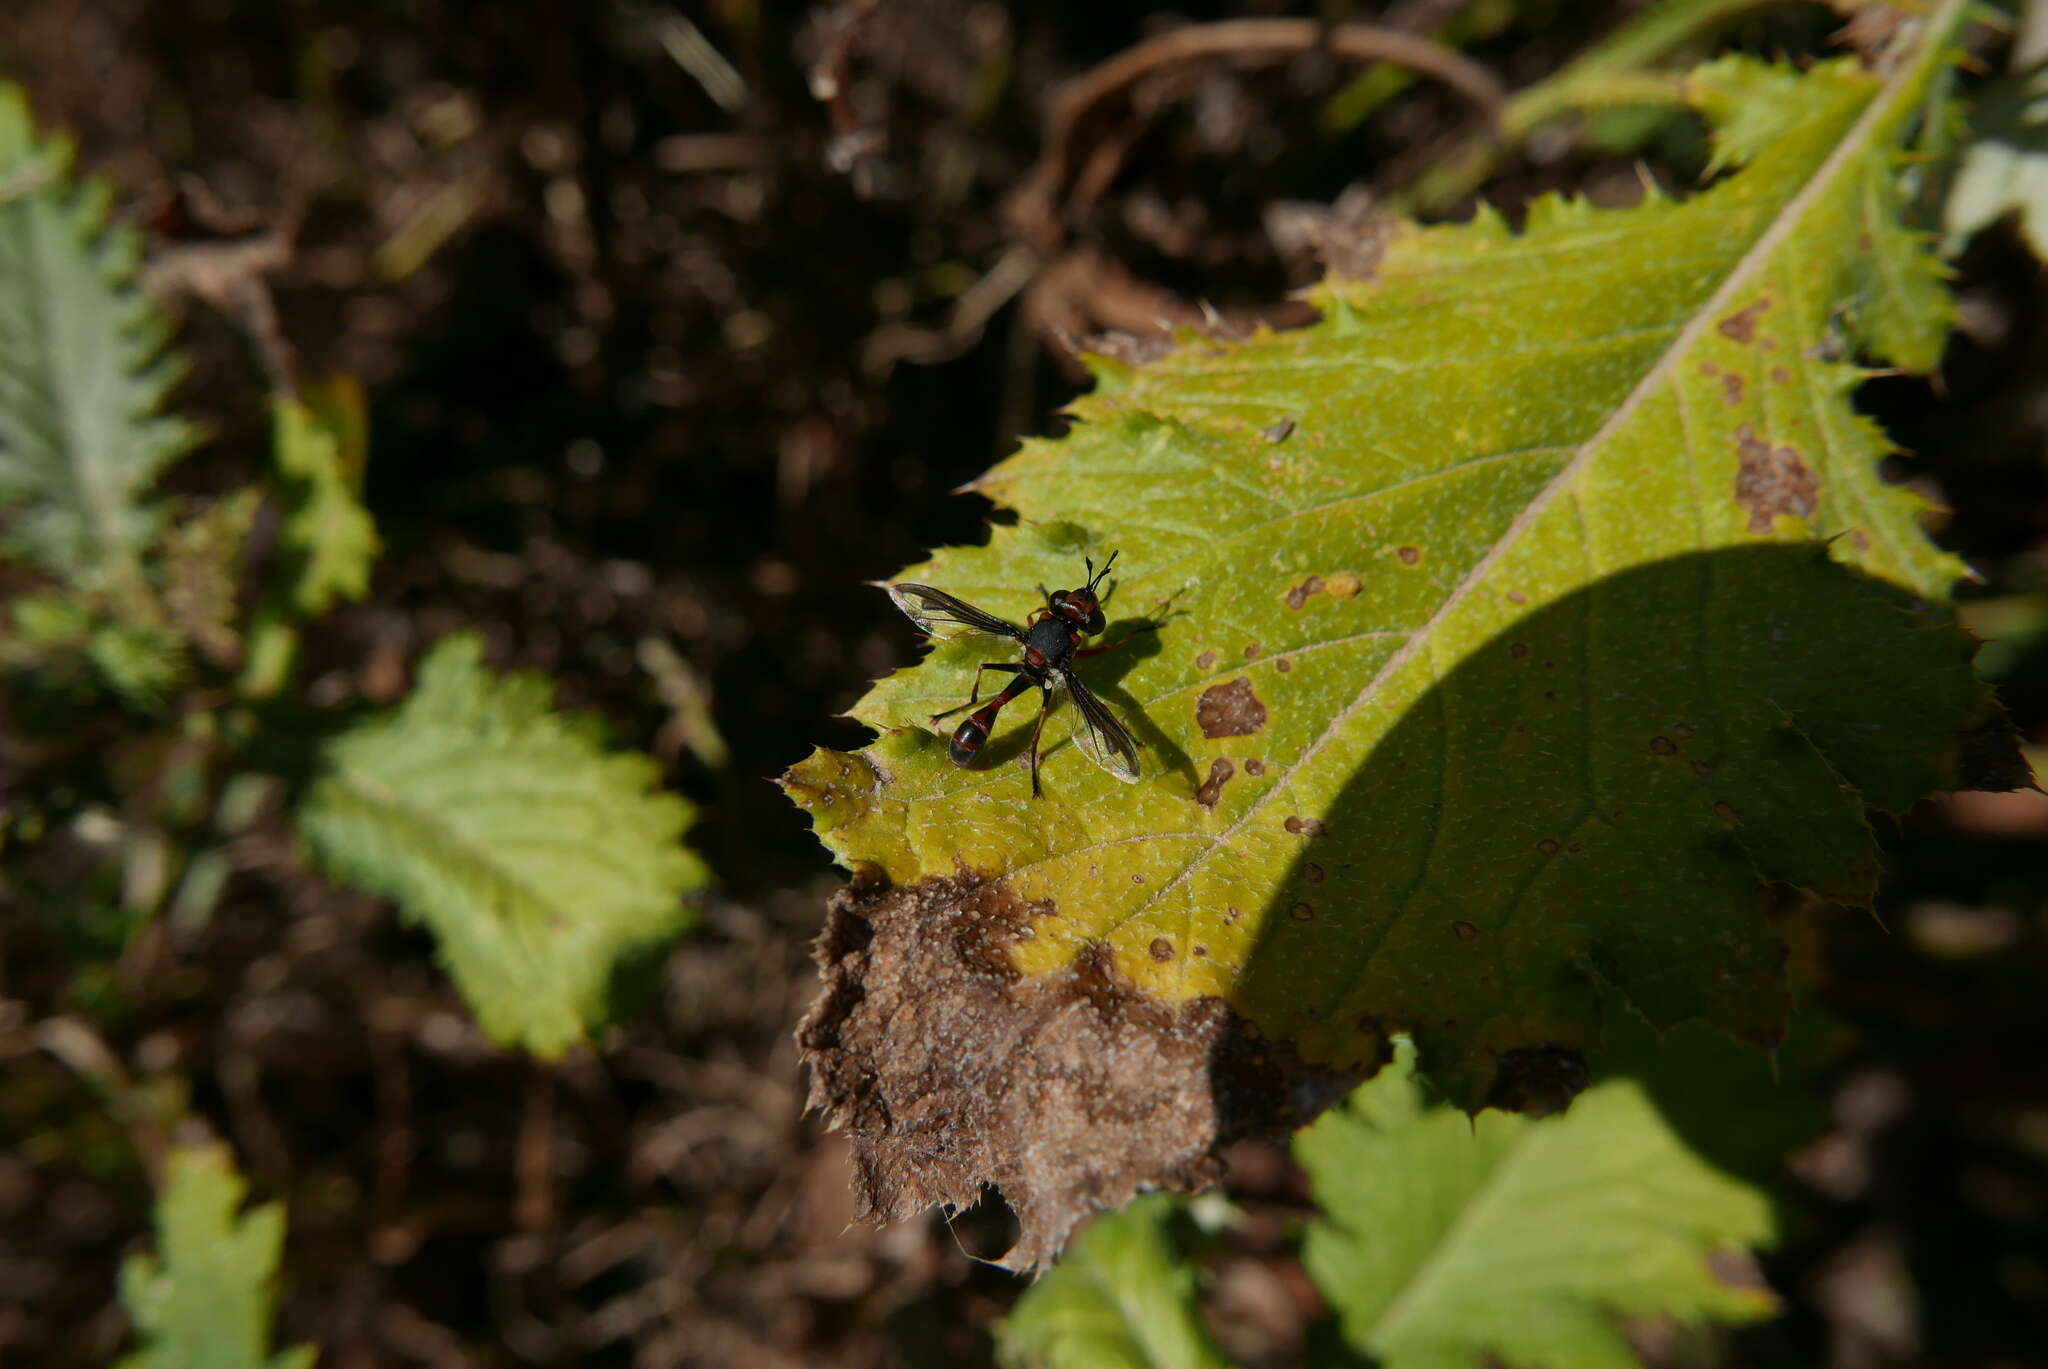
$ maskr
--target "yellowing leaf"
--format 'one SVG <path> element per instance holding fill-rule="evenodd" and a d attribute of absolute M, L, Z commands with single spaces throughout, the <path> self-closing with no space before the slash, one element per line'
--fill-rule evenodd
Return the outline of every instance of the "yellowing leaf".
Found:
<path fill-rule="evenodd" d="M 1762 1244 L 1771 1238 L 1769 1204 L 1760 1192 L 1716 1172 L 1690 1153 L 1631 1081 L 1595 1086 L 1559 1115 L 1538 1120 L 1488 1109 L 1471 1118 L 1454 1108 L 1426 1106 L 1411 1072 L 1414 1053 L 1404 1048 L 1397 1063 L 1298 1136 L 1295 1147 L 1323 1214 L 1310 1226 L 1303 1259 L 1340 1319 L 1347 1341 L 1389 1369 L 1474 1369 L 1501 1362 L 1536 1369 L 1632 1369 L 1636 1364 L 1613 1317 L 1666 1314 L 1682 1320 L 1744 1321 L 1770 1315 L 1773 1299 L 1760 1290 L 1728 1286 L 1711 1274 L 1707 1256 L 1718 1248 Z"/>
<path fill-rule="evenodd" d="M 905 884 L 966 870 L 999 881 L 1031 914 L 1007 958 L 1024 977 L 1050 976 L 1105 952 L 1120 978 L 1167 1005 L 1217 998 L 1314 1066 L 1371 1070 L 1394 1030 L 1412 1031 L 1442 1087 L 1475 1102 L 1508 1050 L 1591 1040 L 1600 1015 L 1591 969 L 1657 1025 L 1700 1018 L 1756 1041 L 1775 1039 L 1785 1014 L 1780 947 L 1757 902 L 1759 881 L 1784 881 L 1846 903 L 1868 899 L 1878 870 L 1865 808 L 1898 809 L 1954 779 L 1958 736 L 1989 708 L 1969 670 L 1970 644 L 1941 607 L 1962 566 L 1923 536 L 1921 500 L 1877 475 L 1889 444 L 1848 398 L 1866 372 L 1849 355 L 1930 365 L 1950 312 L 1937 262 L 1899 222 L 1901 149 L 1924 114 L 1959 7 L 1950 3 L 1927 25 L 1928 47 L 1879 77 L 1846 60 L 1803 71 L 1730 57 L 1694 71 L 1686 88 L 1717 130 L 1725 179 L 1687 200 L 1612 210 L 1546 199 L 1517 233 L 1490 212 L 1465 225 L 1395 231 L 1372 279 L 1326 282 L 1316 326 L 1234 342 L 1195 339 L 1135 370 L 1105 361 L 1068 437 L 1029 444 L 978 484 L 1020 516 L 983 547 L 947 550 L 905 574 L 1021 622 L 1046 588 L 1079 584 L 1082 555 L 1120 551 L 1108 638 L 1147 618 L 1160 626 L 1078 670 L 1148 746 L 1149 779 L 1126 788 L 1072 747 L 1070 706 L 1047 723 L 1041 802 L 1017 765 L 1033 706 L 1013 705 L 974 769 L 957 769 L 926 717 L 965 700 L 976 664 L 1018 657 L 1003 641 L 960 639 L 878 685 L 855 710 L 882 735 L 861 753 L 818 752 L 784 780 L 835 854 Z"/>
<path fill-rule="evenodd" d="M 490 1037 L 546 1055 L 560 1054 L 606 1018 L 609 979 L 623 958 L 674 937 L 689 920 L 682 896 L 704 882 L 705 868 L 680 841 L 691 809 L 676 795 L 649 792 L 657 768 L 645 755 L 605 753 L 591 726 L 550 711 L 551 683 L 535 673 L 494 678 L 481 664 L 481 643 L 467 635 L 443 639 L 421 664 L 417 686 L 402 705 L 328 743 L 325 770 L 298 811 L 300 826 L 320 864 L 335 878 L 394 900 L 433 931 L 454 980 Z"/>
<path fill-rule="evenodd" d="M 173 1149 L 167 1161 L 167 1184 L 156 1208 L 157 1252 L 129 1257 L 121 1270 L 121 1294 L 143 1348 L 119 1361 L 119 1369 L 311 1369 L 317 1352 L 304 1346 L 270 1354 L 274 1283 L 285 1234 L 283 1205 L 268 1204 L 237 1216 L 248 1186 L 235 1171 L 226 1147 L 211 1145 Z"/>

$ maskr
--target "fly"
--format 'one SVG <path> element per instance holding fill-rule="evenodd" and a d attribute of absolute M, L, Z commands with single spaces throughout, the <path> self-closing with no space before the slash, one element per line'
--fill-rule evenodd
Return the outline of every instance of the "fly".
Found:
<path fill-rule="evenodd" d="M 1120 780 L 1134 782 L 1141 778 L 1137 744 L 1128 731 L 1088 689 L 1071 665 L 1076 659 L 1109 650 L 1118 643 L 1082 649 L 1081 638 L 1102 633 L 1107 625 L 1097 590 L 1117 557 L 1113 552 L 1099 572 L 1087 558 L 1088 579 L 1084 587 L 1048 593 L 1044 607 L 1035 609 L 1022 627 L 930 586 L 907 582 L 886 587 L 897 606 L 928 635 L 941 626 L 954 625 L 1019 642 L 1025 651 L 1022 663 L 988 663 L 978 667 L 969 702 L 931 717 L 933 725 L 964 710 L 975 709 L 950 735 L 949 754 L 956 765 L 973 765 L 1003 707 L 1033 687 L 1041 691 L 1041 708 L 1033 729 L 1028 754 L 1033 796 L 1039 797 L 1039 738 L 1057 686 L 1071 694 L 1084 724 L 1075 734 L 1076 743 L 1096 764 Z M 983 674 L 993 671 L 1013 677 L 1001 692 L 985 703 L 978 699 Z"/>

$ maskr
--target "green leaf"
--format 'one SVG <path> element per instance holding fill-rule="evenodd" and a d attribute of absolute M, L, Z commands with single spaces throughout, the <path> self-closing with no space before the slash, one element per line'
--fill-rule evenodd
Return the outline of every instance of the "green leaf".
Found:
<path fill-rule="evenodd" d="M 281 548 L 288 558 L 286 598 L 297 614 L 314 617 L 327 611 L 337 598 L 361 600 L 381 546 L 372 518 L 359 499 L 368 450 L 367 415 L 360 384 L 351 376 L 338 376 L 324 383 L 306 385 L 299 397 L 282 399 L 276 404 L 275 457 L 287 485 L 288 511 L 280 531 Z"/>
<path fill-rule="evenodd" d="M 107 226 L 106 187 L 72 180 L 69 144 L 37 137 L 24 94 L 17 87 L 0 85 L 0 183 L 30 187 L 0 198 L 0 506 L 10 505 L 0 536 L 0 552 L 21 557 L 85 590 L 132 593 L 140 582 L 139 557 L 163 521 L 165 509 L 144 496 L 163 468 L 193 444 L 192 428 L 159 412 L 180 365 L 164 353 L 167 326 L 135 282 L 140 245 L 135 231 Z"/>
<path fill-rule="evenodd" d="M 609 980 L 624 958 L 672 939 L 689 921 L 681 896 L 705 882 L 704 866 L 679 840 L 692 814 L 680 797 L 650 791 L 658 769 L 645 755 L 605 752 L 594 725 L 550 711 L 552 684 L 542 675 L 521 673 L 495 678 L 482 665 L 479 639 L 462 634 L 442 640 L 423 660 L 415 690 L 397 708 L 327 743 L 324 772 L 299 808 L 299 825 L 318 863 L 337 880 L 394 900 L 436 934 L 443 959 L 484 1029 L 495 1040 L 546 1055 L 559 1055 L 605 1018 Z"/>
<path fill-rule="evenodd" d="M 1949 250 L 1956 251 L 1971 235 L 2011 214 L 2017 215 L 2019 233 L 2040 260 L 2048 261 L 2048 64 L 2006 76 L 1986 88 L 1978 98 L 1969 120 L 1976 136 L 1965 151 L 1946 203 L 1945 226 Z"/>
<path fill-rule="evenodd" d="M 854 711 L 882 735 L 860 753 L 818 752 L 784 780 L 836 856 L 904 884 L 966 870 L 1001 880 L 1034 914 L 1009 956 L 1024 975 L 1047 976 L 1105 949 L 1122 978 L 1169 1005 L 1215 996 L 1315 1066 L 1373 1068 L 1394 1029 L 1413 1031 L 1440 1087 L 1475 1102 L 1507 1050 L 1592 1040 L 1601 1014 L 1591 969 L 1656 1026 L 1700 1018 L 1756 1042 L 1776 1040 L 1787 1012 L 1780 945 L 1756 898 L 1759 881 L 1785 881 L 1842 903 L 1868 900 L 1879 868 L 1865 809 L 1898 810 L 1956 778 L 1957 737 L 1990 709 L 1944 601 L 1964 567 L 1922 534 L 1923 501 L 1876 471 L 1891 444 L 1849 399 L 1867 371 L 1847 356 L 1931 365 L 1951 308 L 1928 244 L 1899 225 L 1901 148 L 1922 120 L 1958 5 L 1929 21 L 1931 48 L 1876 77 L 1851 60 L 1795 69 L 1729 57 L 1693 71 L 1686 90 L 1716 127 L 1724 179 L 1691 199 L 1613 211 L 1547 198 L 1516 233 L 1490 212 L 1465 225 L 1395 230 L 1371 279 L 1326 282 L 1316 326 L 1234 342 L 1193 338 L 1138 369 L 1105 360 L 1065 439 L 1031 442 L 977 485 L 1019 520 L 905 573 L 1021 622 L 1045 587 L 1078 585 L 1082 555 L 1120 551 L 1108 639 L 1150 617 L 1158 628 L 1077 669 L 1147 743 L 1148 778 L 1127 788 L 1071 747 L 1071 705 L 1047 723 L 1040 802 L 1018 766 L 1033 701 L 1005 713 L 978 769 L 956 769 L 929 717 L 967 698 L 977 664 L 1017 658 L 1013 643 L 970 637 L 879 683 Z"/>
<path fill-rule="evenodd" d="M 270 1203 L 238 1216 L 247 1189 L 224 1146 L 207 1145 L 175 1148 L 167 1160 L 168 1182 L 156 1206 L 157 1253 L 130 1256 L 121 1270 L 121 1294 L 143 1348 L 121 1359 L 119 1369 L 310 1369 L 318 1352 L 306 1345 L 270 1354 L 276 1274 L 286 1232 L 283 1205 Z"/>
<path fill-rule="evenodd" d="M 1413 1049 L 1402 1044 L 1395 1064 L 1299 1135 L 1294 1146 L 1323 1214 L 1308 1228 L 1304 1263 L 1338 1314 L 1347 1341 L 1391 1369 L 1462 1369 L 1499 1361 L 1533 1369 L 1595 1369 L 1636 1365 L 1612 1317 L 1663 1314 L 1685 1321 L 1746 1321 L 1768 1316 L 1774 1308 L 1768 1293 L 1724 1285 L 1710 1273 L 1706 1257 L 1717 1248 L 1762 1245 L 1773 1236 L 1768 1204 L 1760 1193 L 1713 1170 L 1685 1148 L 1634 1082 L 1604 1083 L 1579 1096 L 1565 1113 L 1539 1120 L 1488 1109 L 1471 1118 L 1454 1108 L 1426 1105 L 1413 1073 Z"/>
<path fill-rule="evenodd" d="M 235 626 L 242 546 L 255 517 L 259 500 L 257 490 L 246 489 L 191 510 L 167 528 L 161 547 L 164 578 L 163 603 L 167 617 L 185 637 L 218 663 L 231 663 L 240 651 Z"/>
<path fill-rule="evenodd" d="M 1118 1212 L 1095 1218 L 1056 1266 L 1026 1292 L 998 1329 L 999 1362 L 1010 1369 L 1220 1369 L 1226 1362 L 1208 1336 L 1195 1309 L 1195 1268 L 1182 1257 L 1169 1230 L 1180 1205 L 1167 1194 L 1148 1194 Z"/>

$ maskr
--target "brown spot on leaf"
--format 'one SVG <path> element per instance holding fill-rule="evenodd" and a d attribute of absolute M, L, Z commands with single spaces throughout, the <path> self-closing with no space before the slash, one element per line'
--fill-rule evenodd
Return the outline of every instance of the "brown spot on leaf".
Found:
<path fill-rule="evenodd" d="M 1275 662 L 1275 669 L 1282 674 L 1291 672 L 1293 665 L 1291 659 L 1286 657 L 1280 657 Z"/>
<path fill-rule="evenodd" d="M 1673 734 L 1682 740 L 1689 739 L 1697 734 L 1698 729 L 1695 725 L 1685 722 L 1680 722 L 1673 725 L 1671 730 Z"/>
<path fill-rule="evenodd" d="M 1246 645 L 1242 653 L 1246 660 L 1255 660 L 1262 654 L 1262 646 L 1255 641 Z"/>
<path fill-rule="evenodd" d="M 1671 755 L 1677 753 L 1677 745 L 1668 737 L 1661 735 L 1656 735 L 1649 740 L 1649 750 L 1658 755 Z"/>
<path fill-rule="evenodd" d="M 1304 882 L 1315 884 L 1320 884 L 1326 879 L 1326 873 L 1320 865 L 1313 862 L 1303 864 L 1300 874 Z"/>
<path fill-rule="evenodd" d="M 1267 721 L 1267 710 L 1247 678 L 1240 676 L 1225 683 L 1210 687 L 1199 696 L 1196 706 L 1197 721 L 1204 736 L 1210 739 L 1257 734 Z"/>
<path fill-rule="evenodd" d="M 1519 660 L 1528 657 L 1529 649 L 1525 643 L 1511 643 L 1509 649 L 1511 658 Z"/>
<path fill-rule="evenodd" d="M 1693 761 L 1692 766 L 1692 773 L 1698 775 L 1701 779 L 1705 779 L 1714 773 L 1714 767 L 1703 761 Z"/>
<path fill-rule="evenodd" d="M 1768 373 L 1769 379 L 1775 384 L 1783 386 L 1789 384 L 1791 378 L 1789 370 L 1783 366 L 1772 366 Z"/>
<path fill-rule="evenodd" d="M 1148 951 L 1152 959 L 1158 962 L 1166 962 L 1171 960 L 1174 954 L 1172 943 L 1167 937 L 1156 937 L 1150 943 Z"/>
<path fill-rule="evenodd" d="M 1310 575 L 1304 582 L 1291 588 L 1284 597 L 1289 608 L 1297 611 L 1303 608 L 1308 598 L 1323 592 L 1326 583 L 1320 575 Z"/>
<path fill-rule="evenodd" d="M 1202 944 L 1198 944 L 1192 948 L 1191 954 L 1195 957 L 1200 958 L 1208 956 L 1209 950 L 1207 946 Z"/>
<path fill-rule="evenodd" d="M 1247 759 L 1244 763 L 1245 772 L 1249 775 L 1254 777 L 1261 776 L 1265 773 L 1266 767 L 1261 759 L 1255 757 Z"/>
<path fill-rule="evenodd" d="M 1214 808 L 1220 798 L 1224 784 L 1233 776 L 1236 767 L 1229 759 L 1217 758 L 1212 761 L 1208 777 L 1196 792 L 1196 801 L 1206 808 Z"/>
<path fill-rule="evenodd" d="M 1398 558 L 1404 565 L 1413 566 L 1419 562 L 1421 555 L 1419 549 L 1411 545 L 1398 548 L 1396 553 Z"/>
<path fill-rule="evenodd" d="M 1290 907 L 1289 915 L 1292 920 L 1304 922 L 1314 919 L 1314 910 L 1311 905 L 1305 902 L 1297 902 Z"/>
<path fill-rule="evenodd" d="M 1349 572 L 1337 572 L 1328 578 L 1325 585 L 1325 592 L 1333 599 L 1346 600 L 1356 595 L 1361 587 L 1358 576 Z"/>
<path fill-rule="evenodd" d="M 1459 920 L 1452 923 L 1452 930 L 1455 937 L 1461 941 L 1471 941 L 1479 935 L 1479 929 L 1469 921 Z"/>
<path fill-rule="evenodd" d="M 1205 650 L 1196 657 L 1195 664 L 1199 670 L 1207 671 L 1215 665 L 1217 658 L 1217 653 L 1212 650 Z"/>
<path fill-rule="evenodd" d="M 1260 431 L 1268 443 L 1277 444 L 1286 440 L 1296 429 L 1295 419 L 1284 417 Z"/>
<path fill-rule="evenodd" d="M 1717 801 L 1714 806 L 1714 811 L 1717 816 L 1725 820 L 1739 820 L 1739 813 L 1731 805 L 1724 801 Z"/>
<path fill-rule="evenodd" d="M 1284 829 L 1291 834 L 1303 835 L 1313 838 L 1325 835 L 1327 831 L 1326 825 L 1319 819 L 1290 815 L 1283 824 Z"/>
<path fill-rule="evenodd" d="M 1752 424 L 1744 423 L 1736 432 L 1739 466 L 1734 492 L 1737 502 L 1749 512 L 1748 531 L 1756 535 L 1769 533 L 1778 514 L 1793 514 L 1806 519 L 1816 511 L 1820 486 L 1818 479 L 1792 446 L 1773 447 L 1758 436 Z"/>
<path fill-rule="evenodd" d="M 1120 1207 L 1143 1189 L 1193 1190 L 1219 1177 L 1221 1149 L 1239 1139 L 1298 1127 L 1356 1083 L 1358 1076 L 1308 1072 L 1284 1048 L 1262 1044 L 1220 998 L 1204 997 L 1170 1008 L 1147 997 L 1117 971 L 1114 953 L 1098 943 L 1061 970 L 1024 979 L 1011 963 L 1009 949 L 1041 906 L 1023 904 L 1001 883 L 962 878 L 835 894 L 813 953 L 822 970 L 822 992 L 797 1031 L 811 1083 L 808 1104 L 850 1141 L 856 1214 L 865 1221 L 904 1220 L 934 1205 L 971 1207 L 987 1184 L 1000 1190 L 1019 1221 L 1020 1237 L 1003 1262 L 1026 1271 L 1049 1263 L 1077 1224 L 1100 1209 Z"/>
<path fill-rule="evenodd" d="M 1870 548 L 1870 541 L 1867 535 L 1859 528 L 1851 528 L 1847 532 L 1848 539 L 1854 548 L 1860 552 L 1867 552 Z"/>
<path fill-rule="evenodd" d="M 1524 605 L 1528 602 L 1527 597 L 1523 592 L 1515 590 L 1507 591 L 1506 598 L 1511 604 Z"/>
<path fill-rule="evenodd" d="M 1538 851 L 1545 856 L 1552 856 L 1558 853 L 1561 848 L 1558 842 L 1552 839 L 1546 838 L 1540 840 L 1537 844 Z"/>
<path fill-rule="evenodd" d="M 1746 345 L 1755 339 L 1757 319 L 1773 305 L 1771 299 L 1766 295 L 1724 318 L 1716 325 L 1717 331 L 1734 342 Z"/>
<path fill-rule="evenodd" d="M 1719 374 L 1719 368 L 1712 360 L 1707 360 L 1700 363 L 1698 369 L 1700 375 L 1711 378 Z"/>
<path fill-rule="evenodd" d="M 1742 375 L 1734 372 L 1728 372 L 1721 377 L 1721 387 L 1723 391 L 1724 403 L 1729 407 L 1738 407 L 1742 400 L 1746 382 Z"/>

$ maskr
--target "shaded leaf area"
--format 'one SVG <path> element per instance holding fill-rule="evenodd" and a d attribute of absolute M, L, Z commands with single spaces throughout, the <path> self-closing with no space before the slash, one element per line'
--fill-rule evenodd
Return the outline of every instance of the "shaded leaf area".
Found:
<path fill-rule="evenodd" d="M 1547 1369 L 1638 1364 L 1613 1318 L 1661 1315 L 1684 1321 L 1752 1321 L 1770 1315 L 1776 1300 L 1760 1288 L 1730 1286 L 1708 1266 L 1717 1250 L 1768 1243 L 1773 1233 L 1768 1202 L 1761 1193 L 1712 1169 L 1690 1151 L 1633 1081 L 1596 1085 L 1561 1114 L 1538 1119 L 1489 1109 L 1471 1117 L 1450 1106 L 1429 1106 L 1413 1073 L 1413 1051 L 1401 1050 L 1394 1065 L 1300 1134 L 1294 1145 L 1323 1214 L 1308 1229 L 1304 1261 L 1338 1315 L 1348 1342 L 1389 1369 L 1474 1369 L 1496 1361 Z"/>
<path fill-rule="evenodd" d="M 1058 1266 L 1031 1288 L 999 1329 L 1000 1363 L 1017 1369 L 1222 1369 L 1226 1362 L 1203 1328 L 1195 1307 L 1196 1267 L 1184 1258 L 1170 1230 L 1179 1207 L 1169 1196 L 1157 1193 L 1139 1199 L 1119 1213 L 1098 1218 L 1080 1236 Z"/>
<path fill-rule="evenodd" d="M 1847 399 L 1864 374 L 1850 350 L 1921 368 L 1934 362 L 1950 311 L 1937 263 L 1901 221 L 1896 161 L 1947 58 L 1937 43 L 1881 81 L 1849 62 L 1794 69 L 1727 58 L 1688 79 L 1728 178 L 1692 199 L 1615 212 L 1545 200 L 1516 234 L 1497 220 L 1393 234 L 1372 280 L 1330 280 L 1317 326 L 1233 343 L 1197 339 L 1137 370 L 1106 362 L 1067 439 L 1033 443 L 978 483 L 1021 520 L 905 574 L 1021 620 L 1039 586 L 1077 584 L 1081 552 L 1121 551 L 1108 636 L 1158 626 L 1081 671 L 1149 745 L 1152 779 L 1123 790 L 1049 728 L 1044 803 L 1013 768 L 1024 727 L 996 736 L 986 769 L 957 770 L 923 719 L 961 699 L 989 648 L 956 641 L 877 686 L 855 713 L 884 734 L 860 754 L 820 753 L 785 779 L 834 853 L 905 883 L 964 869 L 1003 878 L 1034 920 L 1012 956 L 1028 976 L 1104 955 L 1121 978 L 1168 1005 L 1219 998 L 1323 1068 L 1372 1070 L 1393 1030 L 1412 1031 L 1434 1078 L 1459 1102 L 1475 1104 L 1514 1051 L 1588 1042 L 1600 1017 L 1590 969 L 1658 1027 L 1697 1018 L 1765 1044 L 1783 1030 L 1782 947 L 1757 905 L 1759 882 L 1783 881 L 1838 902 L 1868 901 L 1878 869 L 1865 808 L 1897 810 L 1956 779 L 1957 738 L 1989 709 L 1969 670 L 1970 643 L 1938 607 L 1961 565 L 1925 540 L 1918 497 L 1877 477 L 1887 442 Z"/>
<path fill-rule="evenodd" d="M 1447 1072 L 1470 1094 L 1523 1106 L 1573 1089 L 1532 1076 L 1606 1035 L 1604 1064 L 1656 1075 L 1667 1063 L 1643 1036 L 1645 1012 L 1733 1026 L 1753 1045 L 1777 1045 L 1788 1010 L 1784 942 L 1757 889 L 1758 868 L 1797 869 L 1841 899 L 1865 897 L 1878 867 L 1857 795 L 1890 785 L 1907 794 L 1943 778 L 1925 759 L 1893 777 L 1865 738 L 1884 736 L 1938 756 L 1979 703 L 1966 637 L 1909 594 L 1838 565 L 1817 545 L 1790 542 L 1726 549 L 1635 569 L 1560 599 L 1474 653 L 1397 722 L 1317 819 L 1282 828 L 1297 851 L 1284 914 L 1270 919 L 1245 955 L 1239 999 L 1268 1008 L 1263 1021 L 1212 994 L 1164 1005 L 1102 945 L 1043 974 L 1023 969 L 1047 927 L 1042 908 L 1017 899 L 1013 881 L 922 880 L 883 899 L 889 918 L 823 939 L 828 994 L 812 1018 L 860 1026 L 806 1034 L 816 1104 L 853 1133 L 864 1203 L 878 1215 L 905 1216 L 930 1203 L 971 1204 L 984 1182 L 1000 1186 L 1024 1225 L 1014 1261 L 1044 1260 L 1093 1205 L 1118 1203 L 1150 1182 L 1183 1189 L 1209 1177 L 1203 1157 L 1231 1138 L 1295 1126 L 1377 1058 L 1332 1067 L 1320 1044 L 1364 1039 L 1382 1054 L 1398 1025 L 1418 1020 L 1438 1043 L 1482 1027 L 1491 1033 L 1483 1070 L 1447 1051 Z M 1546 776 L 1585 752 L 1581 698 L 1592 691 L 1578 644 L 1600 622 L 1632 623 L 1658 666 L 1602 682 L 1604 714 L 1633 720 L 1608 784 L 1637 793 L 1572 822 L 1577 794 L 1543 801 Z M 1380 900 L 1425 861 L 1441 862 L 1442 904 L 1379 920 Z M 1390 795 L 1417 790 L 1446 820 L 1406 849 L 1388 836 Z M 1462 791 L 1447 791 L 1438 764 L 1449 729 L 1495 762 Z M 1676 713 L 1662 662 L 1695 662 L 1719 713 Z M 1667 1045 L 1695 1067 L 1752 1076 L 1684 1028 Z M 1644 821 L 1653 801 L 1694 817 L 1673 834 Z M 1526 872 L 1503 892 L 1492 869 L 1502 860 L 1526 861 Z M 1196 964 L 1222 952 L 1198 935 L 1184 954 Z M 1704 637 L 1693 611 L 1710 598 L 1718 607 Z M 1363 834 L 1377 860 L 1344 853 Z M 1883 690 L 1844 690 L 1856 679 L 1885 680 Z M 1930 652 L 1947 653 L 1948 671 L 1926 669 Z M 1158 964 L 1181 954 L 1162 936 Z M 1797 1137 L 1799 1121 L 1766 1132 Z"/>
<path fill-rule="evenodd" d="M 341 881 L 394 900 L 435 934 L 441 957 L 485 1031 L 497 1042 L 557 1056 L 606 1019 L 610 980 L 631 954 L 664 945 L 690 921 L 681 897 L 705 881 L 703 864 L 680 841 L 692 811 L 678 796 L 648 792 L 657 772 L 653 761 L 638 754 L 605 752 L 595 722 L 550 712 L 553 684 L 538 673 L 495 677 L 482 666 L 479 639 L 461 634 L 440 642 L 422 663 L 416 689 L 398 708 L 329 742 L 323 771 L 299 809 L 299 825 L 322 869 Z"/>
<path fill-rule="evenodd" d="M 177 1147 L 166 1158 L 166 1184 L 156 1208 L 156 1251 L 131 1256 L 121 1269 L 121 1294 L 141 1348 L 118 1361 L 119 1369 L 311 1369 L 318 1352 L 306 1346 L 270 1353 L 276 1280 L 287 1222 L 280 1203 L 239 1212 L 248 1188 L 223 1145 Z"/>
<path fill-rule="evenodd" d="M 187 424 L 158 412 L 179 367 L 163 353 L 168 329 L 133 279 L 141 242 L 133 229 L 108 227 L 109 191 L 99 183 L 71 181 L 69 144 L 38 137 L 21 89 L 0 84 L 0 506 L 10 505 L 0 548 L 88 591 L 133 594 L 144 548 L 168 515 L 165 504 L 145 497 L 161 470 L 190 446 L 194 435 Z"/>

